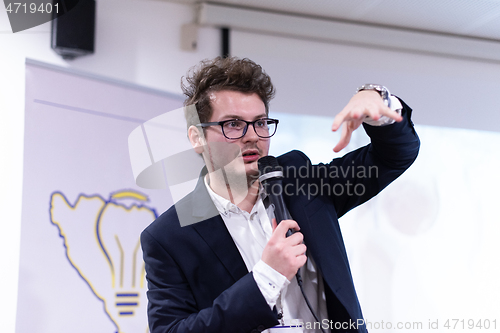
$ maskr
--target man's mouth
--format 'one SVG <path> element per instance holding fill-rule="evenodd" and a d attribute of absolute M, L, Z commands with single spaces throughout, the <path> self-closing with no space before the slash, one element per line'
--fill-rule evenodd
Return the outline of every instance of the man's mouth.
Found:
<path fill-rule="evenodd" d="M 260 157 L 259 153 L 258 155 L 258 150 L 248 150 L 242 153 L 243 160 L 245 163 L 252 162 L 253 162 L 259 159 Z"/>

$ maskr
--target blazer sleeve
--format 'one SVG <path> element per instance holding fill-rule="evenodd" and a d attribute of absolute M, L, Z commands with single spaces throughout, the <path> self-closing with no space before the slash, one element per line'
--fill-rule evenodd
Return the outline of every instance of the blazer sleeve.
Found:
<path fill-rule="evenodd" d="M 377 194 L 384 188 L 403 173 L 414 161 L 418 154 L 420 143 L 411 120 L 411 109 L 401 100 L 403 107 L 402 114 L 403 121 L 384 126 L 371 126 L 363 123 L 366 132 L 371 139 L 371 143 L 346 154 L 342 157 L 333 159 L 329 164 L 312 165 L 307 156 L 299 151 L 293 151 L 281 156 L 280 161 L 284 166 L 284 174 L 286 175 L 285 194 L 291 196 L 295 195 L 306 196 L 309 201 L 317 197 L 333 203 L 337 216 L 340 217 L 353 208 L 365 202 Z M 289 194 L 288 187 L 295 189 L 295 193 Z"/>
<path fill-rule="evenodd" d="M 331 178 L 332 185 L 336 184 L 340 178 L 346 193 L 350 188 L 351 192 L 343 195 L 332 195 L 338 216 L 340 217 L 351 209 L 365 202 L 377 194 L 384 188 L 401 175 L 415 160 L 418 154 L 420 142 L 411 120 L 412 109 L 401 100 L 403 106 L 402 115 L 404 120 L 385 126 L 374 126 L 363 124 L 365 130 L 371 140 L 370 144 L 347 154 L 343 157 L 332 161 L 329 167 L 334 168 L 342 174 L 337 178 Z"/>
<path fill-rule="evenodd" d="M 155 333 L 177 332 L 182 333 L 215 333 L 258 332 L 278 324 L 276 311 L 271 311 L 254 280 L 252 273 L 248 273 L 220 294 L 209 307 L 200 308 L 188 282 L 179 265 L 168 252 L 146 229 L 141 235 L 141 241 L 147 275 L 148 287 L 148 317 L 150 332 Z"/>

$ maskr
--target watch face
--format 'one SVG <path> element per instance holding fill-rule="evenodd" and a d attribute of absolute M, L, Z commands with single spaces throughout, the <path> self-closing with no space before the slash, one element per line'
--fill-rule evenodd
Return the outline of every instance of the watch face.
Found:
<path fill-rule="evenodd" d="M 365 84 L 358 88 L 357 92 L 364 90 L 374 90 L 378 92 L 382 98 L 384 102 L 384 104 L 390 107 L 390 98 L 389 100 L 390 93 L 387 88 L 381 85 L 377 84 Z"/>
<path fill-rule="evenodd" d="M 381 95 L 386 94 L 384 95 L 389 95 L 389 92 L 387 88 L 381 85 L 375 84 L 365 84 L 358 88 L 358 92 L 362 90 L 374 90 L 378 91 Z"/>

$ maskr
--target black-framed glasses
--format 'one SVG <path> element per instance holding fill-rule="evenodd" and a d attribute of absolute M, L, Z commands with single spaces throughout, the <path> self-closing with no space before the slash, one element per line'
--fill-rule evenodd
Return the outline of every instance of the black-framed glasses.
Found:
<path fill-rule="evenodd" d="M 252 125 L 257 135 L 262 138 L 270 138 L 275 134 L 279 120 L 275 119 L 267 118 L 262 118 L 251 122 L 238 119 L 233 119 L 216 122 L 201 123 L 197 125 L 203 128 L 213 126 L 220 125 L 222 130 L 223 135 L 228 139 L 238 139 L 243 137 L 247 132 L 249 125 Z"/>

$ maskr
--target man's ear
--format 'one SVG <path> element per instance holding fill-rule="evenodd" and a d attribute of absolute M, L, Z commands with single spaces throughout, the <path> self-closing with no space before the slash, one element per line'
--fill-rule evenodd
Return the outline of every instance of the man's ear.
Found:
<path fill-rule="evenodd" d="M 196 153 L 201 154 L 203 153 L 204 149 L 203 147 L 205 144 L 204 134 L 202 129 L 198 127 L 191 125 L 188 130 L 188 135 L 190 142 Z"/>

